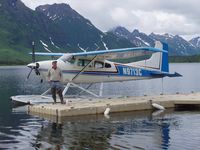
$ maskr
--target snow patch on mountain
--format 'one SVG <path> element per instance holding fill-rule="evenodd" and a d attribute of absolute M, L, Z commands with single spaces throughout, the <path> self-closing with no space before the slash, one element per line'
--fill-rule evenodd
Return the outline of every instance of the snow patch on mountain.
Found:
<path fill-rule="evenodd" d="M 86 24 L 92 27 L 93 25 L 91 23 L 87 22 Z"/>
<path fill-rule="evenodd" d="M 197 47 L 195 45 L 190 42 L 189 41 L 190 46 L 195 47 Z"/>
<path fill-rule="evenodd" d="M 197 41 L 197 46 L 200 47 L 200 36 Z"/>
<path fill-rule="evenodd" d="M 44 49 L 49 52 L 52 53 L 52 51 L 47 48 L 48 47 L 43 46 Z"/>
<path fill-rule="evenodd" d="M 107 44 L 103 41 L 103 35 L 100 35 L 102 44 L 103 44 L 106 50 L 108 50 Z"/>
<path fill-rule="evenodd" d="M 56 14 L 54 15 L 49 17 L 50 19 L 54 21 L 58 18 L 60 17 L 56 15 Z"/>
<path fill-rule="evenodd" d="M 49 37 L 49 39 L 52 45 L 58 49 L 60 49 L 60 47 L 58 47 L 58 46 L 53 43 L 55 42 L 53 42 L 51 37 Z"/>
<path fill-rule="evenodd" d="M 49 52 L 51 53 L 52 51 L 48 49 L 48 45 L 46 44 L 41 40 L 40 39 L 41 44 L 42 44 L 44 49 Z"/>
<path fill-rule="evenodd" d="M 139 37 L 136 37 L 136 38 L 146 45 L 149 46 L 151 45 Z"/>
<path fill-rule="evenodd" d="M 94 50 L 99 50 L 100 47 L 95 43 L 94 44 L 97 48 Z"/>
<path fill-rule="evenodd" d="M 46 45 L 42 40 L 40 40 L 41 44 L 45 47 L 48 47 L 47 43 Z"/>
<path fill-rule="evenodd" d="M 80 50 L 84 52 L 86 52 L 86 50 L 79 45 L 79 42 L 77 45 Z"/>
<path fill-rule="evenodd" d="M 106 50 L 108 50 L 107 44 L 106 43 L 102 41 L 103 44 Z"/>
<path fill-rule="evenodd" d="M 174 35 L 167 33 L 166 33 L 163 35 L 167 38 L 174 38 Z"/>

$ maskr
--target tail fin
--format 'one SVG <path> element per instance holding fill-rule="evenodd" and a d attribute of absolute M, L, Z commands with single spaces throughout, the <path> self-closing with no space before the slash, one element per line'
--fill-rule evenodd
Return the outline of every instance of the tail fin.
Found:
<path fill-rule="evenodd" d="M 136 66 L 148 68 L 154 70 L 158 70 L 162 72 L 168 73 L 169 72 L 168 61 L 168 45 L 164 43 L 159 42 L 161 41 L 156 41 L 155 44 L 155 48 L 162 50 L 162 52 L 157 52 L 153 53 L 151 57 L 149 59 L 136 62 L 131 63 L 131 64 Z"/>
<path fill-rule="evenodd" d="M 161 73 L 154 73 L 152 74 L 160 76 L 165 77 L 165 76 L 172 77 L 182 77 L 182 75 L 176 72 L 172 74 L 173 73 L 169 73 L 169 69 L 168 58 L 168 45 L 165 43 L 161 43 L 160 41 L 156 41 L 155 46 L 155 48 L 162 49 L 163 51 L 164 52 L 160 53 L 161 57 L 159 58 L 161 58 L 160 63 L 161 61 L 160 68 Z M 154 54 L 153 54 L 151 58 L 150 59 L 152 58 Z"/>
<path fill-rule="evenodd" d="M 165 72 L 169 72 L 168 57 L 168 45 L 165 43 L 161 43 L 160 41 L 156 41 L 155 44 L 155 48 L 161 49 L 165 51 L 165 52 L 160 53 L 160 71 Z M 156 56 L 156 53 L 155 54 Z"/>

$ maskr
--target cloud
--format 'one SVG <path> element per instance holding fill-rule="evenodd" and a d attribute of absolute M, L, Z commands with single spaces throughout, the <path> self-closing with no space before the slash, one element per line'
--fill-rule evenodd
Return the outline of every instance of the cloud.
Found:
<path fill-rule="evenodd" d="M 86 18 L 87 18 L 98 28 L 103 31 L 106 31 L 116 26 L 120 25 L 125 27 L 131 31 L 136 28 L 146 33 L 152 33 L 150 32 L 161 33 L 167 33 L 191 36 L 196 34 L 200 34 L 200 18 L 199 16 L 200 12 L 199 5 L 199 0 L 188 0 L 190 1 L 182 0 L 170 0 L 166 1 L 158 0 L 142 0 L 138 1 L 130 0 L 94 0 L 33 0 L 22 0 L 25 4 L 33 9 L 37 6 L 43 4 L 63 3 L 67 3 L 74 9 Z"/>

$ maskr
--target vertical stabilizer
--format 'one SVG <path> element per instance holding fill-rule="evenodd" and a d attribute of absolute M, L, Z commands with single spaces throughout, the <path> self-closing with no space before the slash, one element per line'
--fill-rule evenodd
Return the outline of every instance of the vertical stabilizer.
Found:
<path fill-rule="evenodd" d="M 149 59 L 135 62 L 129 64 L 131 65 L 140 67 L 144 67 L 149 69 L 156 70 L 166 73 L 170 72 L 169 71 L 168 60 L 168 45 L 164 43 L 162 43 L 159 41 L 155 41 L 155 48 L 160 50 L 160 51 L 153 53 L 151 57 Z"/>
<path fill-rule="evenodd" d="M 160 41 L 156 41 L 155 44 L 155 48 L 161 49 L 165 51 L 166 52 L 162 52 L 161 55 L 161 59 L 160 57 L 161 61 L 161 71 L 164 72 L 169 72 L 168 57 L 168 45 L 165 43 L 161 43 Z"/>

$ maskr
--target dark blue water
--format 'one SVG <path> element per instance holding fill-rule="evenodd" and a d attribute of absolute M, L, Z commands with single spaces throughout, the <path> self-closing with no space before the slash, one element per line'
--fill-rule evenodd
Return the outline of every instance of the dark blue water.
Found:
<path fill-rule="evenodd" d="M 20 108 L 13 108 L 9 99 L 9 96 L 21 94 L 38 94 L 43 92 L 48 86 L 48 84 L 40 84 L 40 79 L 32 75 L 28 81 L 25 80 L 29 70 L 24 67 L 1 67 L 0 70 L 0 149 L 7 149 L 34 150 L 41 149 L 45 150 L 54 149 L 84 149 L 88 150 L 119 149 L 145 149 L 149 150 L 164 149 L 186 149 L 200 149 L 200 111 L 180 111 L 168 110 L 156 116 L 150 111 L 139 111 L 127 113 L 115 114 L 111 114 L 109 120 L 102 115 L 67 118 L 63 118 L 58 124 L 50 120 L 46 120 L 36 116 L 28 115 L 26 112 L 24 107 Z M 176 71 L 184 75 L 182 78 L 165 78 L 163 81 L 160 79 L 141 81 L 134 81 L 118 83 L 105 83 L 103 92 L 105 97 L 106 96 L 148 95 L 163 93 L 189 93 L 192 91 L 196 92 L 200 91 L 200 83 L 199 79 L 200 75 L 200 64 L 174 64 L 170 65 L 171 71 Z M 96 91 L 98 86 L 94 86 Z"/>

